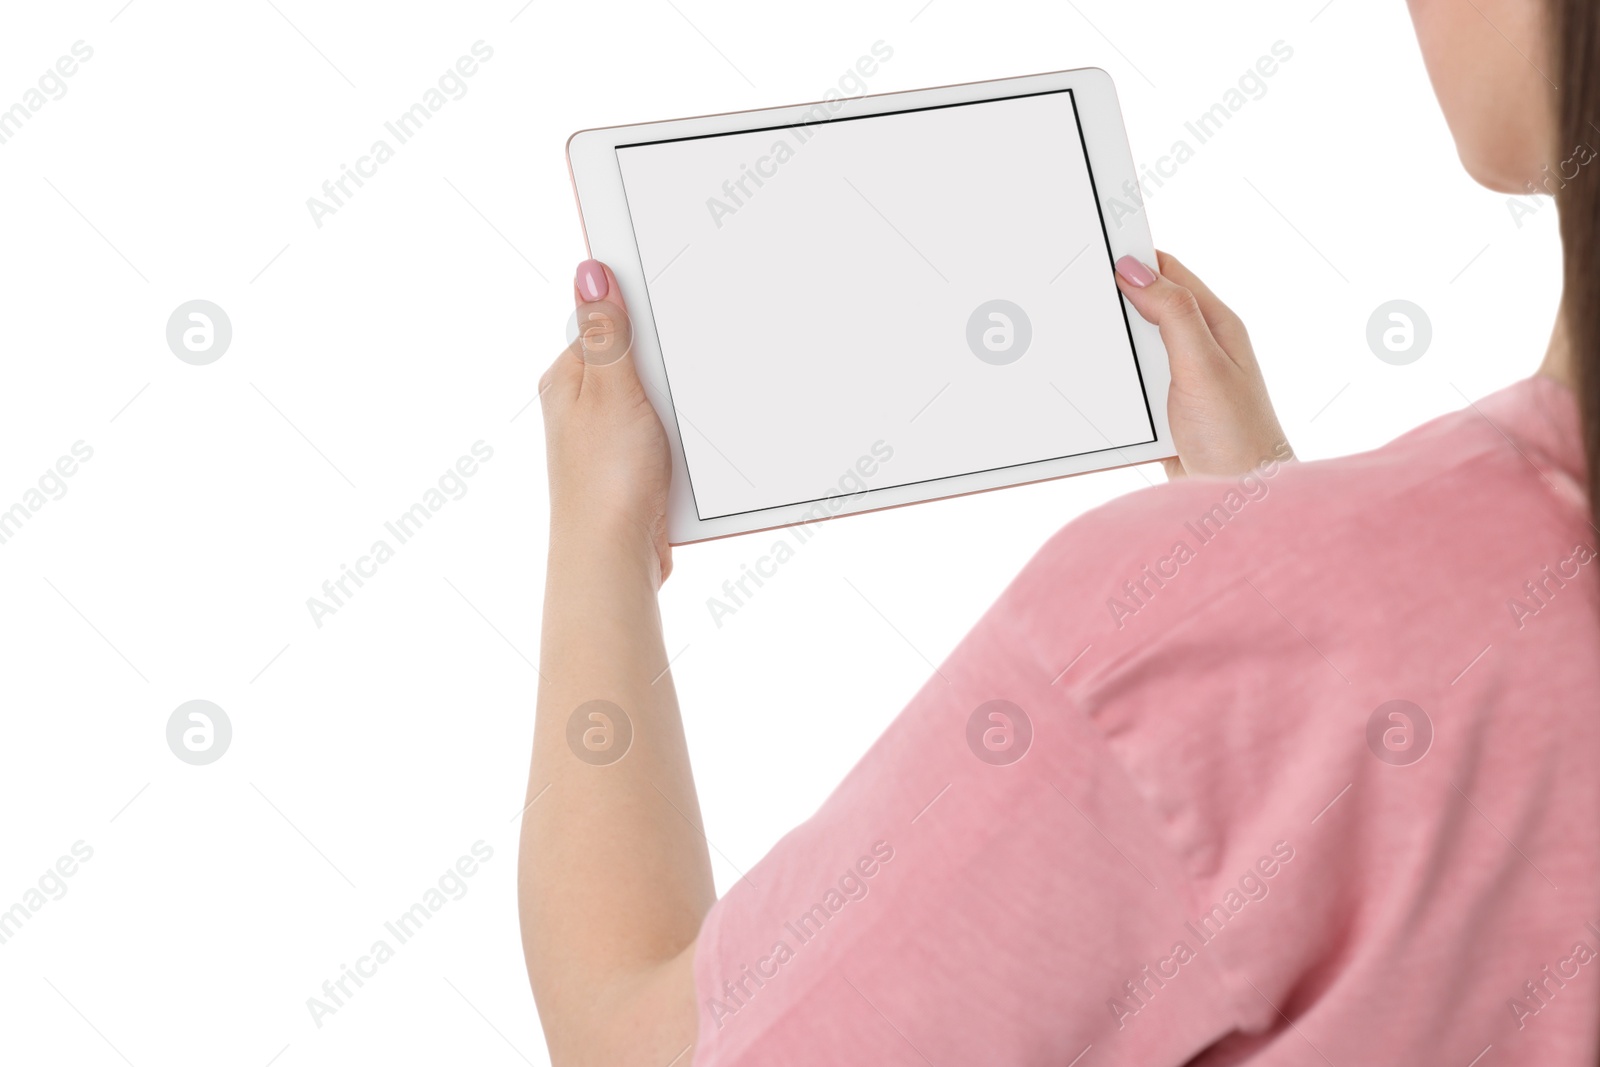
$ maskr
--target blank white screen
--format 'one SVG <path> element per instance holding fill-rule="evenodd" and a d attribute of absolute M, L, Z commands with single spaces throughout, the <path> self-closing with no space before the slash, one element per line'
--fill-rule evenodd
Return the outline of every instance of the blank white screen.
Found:
<path fill-rule="evenodd" d="M 1069 90 L 894 114 L 619 147 L 618 157 L 697 511 L 704 519 L 820 499 L 880 441 L 894 452 L 865 482 L 875 489 L 1150 442 L 1155 439 Z M 969 321 L 980 306 L 999 298 L 1023 310 L 1032 339 L 1019 359 L 1001 366 L 978 357 L 969 343 Z M 992 344 L 1018 343 L 1017 316 L 1002 308 L 1003 319 L 983 318 Z"/>

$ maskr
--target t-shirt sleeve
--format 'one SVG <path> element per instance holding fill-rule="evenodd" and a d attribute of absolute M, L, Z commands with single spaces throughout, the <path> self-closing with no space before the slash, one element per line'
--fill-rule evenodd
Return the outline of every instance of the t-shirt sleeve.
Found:
<path fill-rule="evenodd" d="M 1225 974 L 1185 936 L 1191 893 L 1182 863 L 1096 722 L 1066 699 L 1062 673 L 1104 627 L 1104 593 L 1086 579 L 1121 524 L 1093 515 L 1063 530 L 1037 555 L 812 817 L 790 833 L 714 906 L 703 925 L 696 952 L 697 1067 L 834 1063 L 1068 1065 L 1093 1048 L 1093 1064 L 1181 1065 L 1233 1027 Z"/>

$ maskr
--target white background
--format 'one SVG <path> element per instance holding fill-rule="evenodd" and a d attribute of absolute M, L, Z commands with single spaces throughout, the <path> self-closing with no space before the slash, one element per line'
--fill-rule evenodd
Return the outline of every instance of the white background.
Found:
<path fill-rule="evenodd" d="M 0 34 L 0 106 L 9 105 L 80 38 L 95 56 L 0 152 L 4 388 L 0 390 L 0 506 L 10 506 L 80 438 L 95 455 L 0 553 L 5 699 L 0 761 L 0 907 L 10 906 L 78 839 L 95 849 L 68 887 L 0 950 L 0 1059 L 73 1064 L 546 1062 L 521 960 L 514 908 L 515 838 L 531 727 L 546 512 L 536 377 L 563 342 L 572 267 L 584 253 L 562 151 L 573 129 L 818 99 L 880 37 L 896 51 L 870 83 L 875 92 L 1100 64 L 1117 78 L 1137 159 L 1153 163 L 1280 38 L 1295 56 L 1148 204 L 1158 245 L 1183 255 L 1247 320 L 1291 441 L 1311 459 L 1361 450 L 1533 372 L 1556 304 L 1559 267 L 1553 208 L 1516 227 L 1503 197 L 1476 189 L 1458 168 L 1400 4 L 1279 0 L 1224 4 L 925 0 L 757 5 L 729 0 L 327 5 L 297 0 L 101 0 L 73 5 L 7 5 Z M 768 534 L 683 548 L 662 604 L 721 886 L 807 815 L 1047 535 L 1085 509 L 1161 476 L 1140 468 L 853 518 L 827 526 L 718 629 L 705 601 L 766 549 Z M 347 1006 L 315 1028 L 305 1003 L 480 838 L 495 857 Z M 480 38 L 495 57 L 320 230 L 304 205 Z M 319 630 L 305 604 L 481 438 L 495 458 Z M 1410 367 L 1382 364 L 1365 346 L 1367 316 L 1393 298 L 1413 299 L 1433 317 L 1433 350 Z M 227 709 L 235 738 L 219 763 L 192 768 L 167 750 L 164 725 L 176 705 L 198 697 Z M 178 362 L 164 342 L 169 313 L 195 297 L 224 306 L 235 328 L 231 350 L 206 368 Z M 870 297 L 882 266 L 840 247 L 839 273 Z"/>

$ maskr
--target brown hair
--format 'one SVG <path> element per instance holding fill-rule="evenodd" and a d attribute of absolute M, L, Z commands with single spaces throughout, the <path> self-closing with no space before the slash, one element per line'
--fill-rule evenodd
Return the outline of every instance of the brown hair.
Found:
<path fill-rule="evenodd" d="M 1563 302 L 1582 419 L 1582 430 L 1588 463 L 1587 483 L 1592 519 L 1600 523 L 1600 159 L 1585 166 L 1556 191 L 1564 249 L 1565 292 Z M 1554 0 L 1550 26 L 1557 42 L 1553 50 L 1558 60 L 1556 79 L 1559 84 L 1557 119 L 1561 145 L 1593 145 L 1600 134 L 1600 13 L 1600 4 L 1593 0 Z"/>
<path fill-rule="evenodd" d="M 1593 160 L 1556 192 L 1564 251 L 1564 293 L 1561 311 L 1566 320 L 1572 365 L 1582 418 L 1591 522 L 1600 524 L 1600 160 Z M 1591 145 L 1591 134 L 1600 134 L 1600 128 L 1590 116 L 1600 116 L 1600 4 L 1593 0 L 1552 0 L 1550 27 L 1558 43 L 1551 51 L 1557 58 L 1558 97 L 1557 120 L 1561 144 Z"/>

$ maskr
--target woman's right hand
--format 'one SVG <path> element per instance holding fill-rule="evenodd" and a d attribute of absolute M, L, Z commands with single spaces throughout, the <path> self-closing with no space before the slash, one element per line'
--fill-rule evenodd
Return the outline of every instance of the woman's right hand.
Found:
<path fill-rule="evenodd" d="M 1267 461 L 1285 461 L 1294 457 L 1276 415 L 1243 322 L 1192 273 L 1170 254 L 1157 252 L 1159 273 L 1133 257 L 1125 257 L 1116 263 L 1117 285 L 1137 311 L 1160 330 L 1172 371 L 1167 412 L 1178 457 L 1162 461 L 1170 478 L 1192 475 L 1239 476 Z"/>

